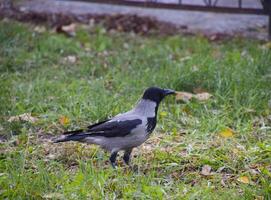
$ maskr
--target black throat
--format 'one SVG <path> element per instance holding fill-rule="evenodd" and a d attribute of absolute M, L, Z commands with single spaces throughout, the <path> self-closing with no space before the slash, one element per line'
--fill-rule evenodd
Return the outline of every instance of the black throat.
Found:
<path fill-rule="evenodd" d="M 156 119 L 156 115 L 155 117 L 149 118 L 147 118 L 147 133 L 150 134 L 152 133 L 156 126 L 157 120 Z"/>
<path fill-rule="evenodd" d="M 153 117 L 148 117 L 147 120 L 147 130 L 148 134 L 151 134 L 155 128 L 157 123 L 157 115 L 159 104 L 160 103 L 158 103 L 155 108 L 155 116 Z"/>

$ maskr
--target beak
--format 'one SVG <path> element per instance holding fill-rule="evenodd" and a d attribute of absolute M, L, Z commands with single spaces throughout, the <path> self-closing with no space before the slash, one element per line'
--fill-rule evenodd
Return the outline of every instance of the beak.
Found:
<path fill-rule="evenodd" d="M 174 90 L 168 89 L 164 89 L 164 92 L 165 96 L 173 94 L 177 94 L 176 93 Z"/>

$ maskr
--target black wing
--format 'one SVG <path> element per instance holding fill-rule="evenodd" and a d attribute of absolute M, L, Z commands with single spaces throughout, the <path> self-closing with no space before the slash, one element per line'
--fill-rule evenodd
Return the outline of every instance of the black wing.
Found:
<path fill-rule="evenodd" d="M 107 121 L 92 125 L 91 127 L 90 125 L 86 131 L 88 136 L 94 136 L 113 137 L 123 137 L 129 134 L 133 128 L 134 129 L 137 126 L 142 123 L 142 120 L 138 119 L 132 119 L 134 120 L 116 121 Z"/>
<path fill-rule="evenodd" d="M 110 120 L 111 119 L 106 119 L 108 120 L 101 121 L 94 124 L 88 126 L 87 129 L 81 129 L 72 131 L 68 131 L 61 134 L 67 135 L 70 134 L 74 134 L 74 135 L 82 133 L 87 131 L 94 127 L 95 127 L 104 123 Z"/>
<path fill-rule="evenodd" d="M 108 120 L 101 121 L 94 124 L 90 125 L 87 127 L 89 130 L 100 125 L 105 123 L 111 120 L 112 119 L 106 119 Z"/>

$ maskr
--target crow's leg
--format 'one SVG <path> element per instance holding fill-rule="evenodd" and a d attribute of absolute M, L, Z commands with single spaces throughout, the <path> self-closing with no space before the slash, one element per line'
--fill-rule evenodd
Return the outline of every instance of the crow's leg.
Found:
<path fill-rule="evenodd" d="M 131 152 L 132 152 L 132 148 L 130 149 L 125 150 L 125 152 L 123 158 L 123 159 L 127 165 L 129 165 Z"/>
<path fill-rule="evenodd" d="M 117 155 L 118 155 L 118 152 L 112 152 L 110 158 L 110 162 L 113 168 L 116 168 L 116 163 L 115 163 Z"/>

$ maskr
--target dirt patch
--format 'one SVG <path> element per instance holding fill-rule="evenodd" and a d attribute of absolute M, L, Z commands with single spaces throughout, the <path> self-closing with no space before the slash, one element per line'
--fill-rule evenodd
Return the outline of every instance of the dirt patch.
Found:
<path fill-rule="evenodd" d="M 99 14 L 83 14 L 61 13 L 31 12 L 22 10 L 12 5 L 5 6 L 0 4 L 0 19 L 9 18 L 24 22 L 30 22 L 36 24 L 45 24 L 51 27 L 59 27 L 70 24 L 75 22 L 77 23 L 101 25 L 108 31 L 114 30 L 122 32 L 132 32 L 143 35 L 152 34 L 156 33 L 164 35 L 172 35 L 177 33 L 181 31 L 184 32 L 187 27 L 179 27 L 170 23 L 162 22 L 150 17 L 143 17 L 135 15 L 117 14 L 113 15 Z"/>

